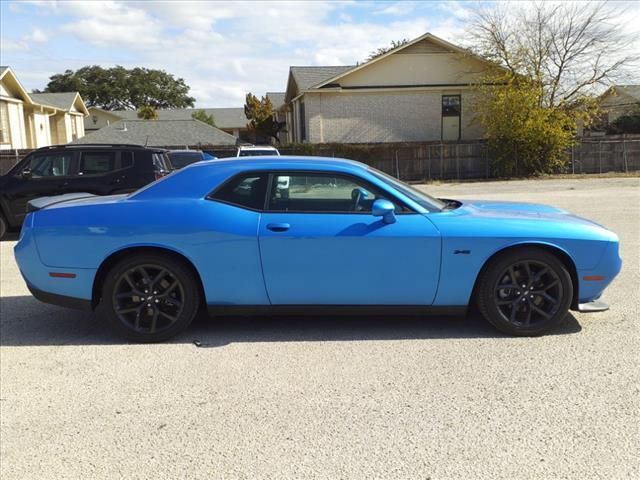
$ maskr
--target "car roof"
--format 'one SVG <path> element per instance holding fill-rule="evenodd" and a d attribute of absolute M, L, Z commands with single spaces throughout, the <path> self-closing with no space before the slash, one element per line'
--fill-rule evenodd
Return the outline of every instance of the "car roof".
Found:
<path fill-rule="evenodd" d="M 240 146 L 239 149 L 242 150 L 277 150 L 277 148 L 273 146 L 268 145 L 262 146 L 258 146 L 252 145 L 254 146 Z"/>
<path fill-rule="evenodd" d="M 234 167 L 235 170 L 279 170 L 298 169 L 309 170 L 318 169 L 322 170 L 336 168 L 340 170 L 359 169 L 367 168 L 367 165 L 353 160 L 330 157 L 275 155 L 260 155 L 262 156 L 244 157 L 228 157 L 219 159 L 215 164 L 203 162 L 199 162 L 190 166 L 190 168 L 219 168 L 226 165 Z"/>
<path fill-rule="evenodd" d="M 127 149 L 144 150 L 156 152 L 165 152 L 168 150 L 161 148 L 144 146 L 136 144 L 101 144 L 98 143 L 94 144 L 72 144 L 54 145 L 41 147 L 33 151 L 62 150 L 78 150 L 101 149 Z"/>

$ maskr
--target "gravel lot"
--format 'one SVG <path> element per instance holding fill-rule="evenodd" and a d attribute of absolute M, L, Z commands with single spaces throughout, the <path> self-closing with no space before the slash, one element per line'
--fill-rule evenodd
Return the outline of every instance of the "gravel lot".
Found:
<path fill-rule="evenodd" d="M 605 313 L 586 315 L 574 313 L 556 334 L 534 339 L 506 338 L 475 316 L 466 319 L 410 318 L 221 319 L 199 322 L 172 343 L 156 345 L 130 345 L 113 338 L 92 316 L 39 303 L 29 295 L 13 259 L 13 241 L 0 242 L 0 344 L 1 479 L 126 478 L 358 478 L 455 479 L 640 478 L 639 330 L 640 278 L 640 178 L 552 180 L 433 185 L 427 191 L 450 198 L 488 198 L 551 203 L 600 222 L 620 234 L 624 269 L 605 296 L 613 309 Z"/>

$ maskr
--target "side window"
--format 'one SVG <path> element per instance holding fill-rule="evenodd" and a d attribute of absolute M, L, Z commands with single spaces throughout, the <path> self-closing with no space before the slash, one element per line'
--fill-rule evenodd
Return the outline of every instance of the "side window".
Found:
<path fill-rule="evenodd" d="M 101 152 L 86 152 L 82 153 L 78 170 L 78 175 L 95 175 L 107 173 L 117 169 L 115 159 L 116 155 L 116 151 Z"/>
<path fill-rule="evenodd" d="M 70 169 L 72 154 L 67 152 L 63 152 L 59 153 L 54 153 L 38 155 L 33 156 L 26 167 L 31 171 L 32 178 L 54 177 L 70 175 Z"/>
<path fill-rule="evenodd" d="M 376 192 L 364 182 L 360 182 L 349 177 L 333 176 L 329 174 L 296 174 L 290 175 L 276 174 L 273 179 L 268 208 L 271 211 L 311 212 L 371 212 L 373 202 L 377 199 L 385 197 Z"/>
<path fill-rule="evenodd" d="M 267 188 L 268 175 L 265 173 L 254 173 L 236 177 L 224 185 L 209 197 L 212 199 L 221 201 L 242 207 L 257 210 L 262 210 L 264 205 L 264 201 Z"/>
<path fill-rule="evenodd" d="M 120 163 L 119 168 L 123 169 L 132 167 L 133 165 L 133 152 L 127 151 L 122 151 L 120 155 Z"/>

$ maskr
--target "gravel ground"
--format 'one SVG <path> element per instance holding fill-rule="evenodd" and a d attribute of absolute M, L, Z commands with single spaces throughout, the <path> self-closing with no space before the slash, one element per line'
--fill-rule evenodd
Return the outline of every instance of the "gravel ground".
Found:
<path fill-rule="evenodd" d="M 4 479 L 118 478 L 352 478 L 455 479 L 640 478 L 639 334 L 640 178 L 616 178 L 447 184 L 426 187 L 431 193 L 450 198 L 487 198 L 551 203 L 604 224 L 620 235 L 625 266 L 604 298 L 613 306 L 609 312 L 589 315 L 573 313 L 561 329 L 543 338 L 507 338 L 497 333 L 475 315 L 466 319 L 410 318 L 222 319 L 200 322 L 175 341 L 158 345 L 135 345 L 120 343 L 89 315 L 38 303 L 28 293 L 12 257 L 13 240 L 0 243 L 1 277 L 0 417 L 0 477 Z"/>

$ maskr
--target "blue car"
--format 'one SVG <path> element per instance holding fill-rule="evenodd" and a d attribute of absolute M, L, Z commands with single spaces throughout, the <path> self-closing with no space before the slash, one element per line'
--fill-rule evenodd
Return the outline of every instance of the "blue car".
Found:
<path fill-rule="evenodd" d="M 569 309 L 596 311 L 608 308 L 598 298 L 621 269 L 617 235 L 601 226 L 554 207 L 534 204 L 436 199 L 375 169 L 354 161 L 324 158 L 279 156 L 202 162 L 190 165 L 131 194 L 99 197 L 85 193 L 33 199 L 14 254 L 32 295 L 45 302 L 101 312 L 113 330 L 131 340 L 143 342 L 163 341 L 186 329 L 202 306 L 212 314 L 391 313 L 463 314 L 474 302 L 487 320 L 504 333 L 526 336 L 543 334 L 563 320 Z"/>

